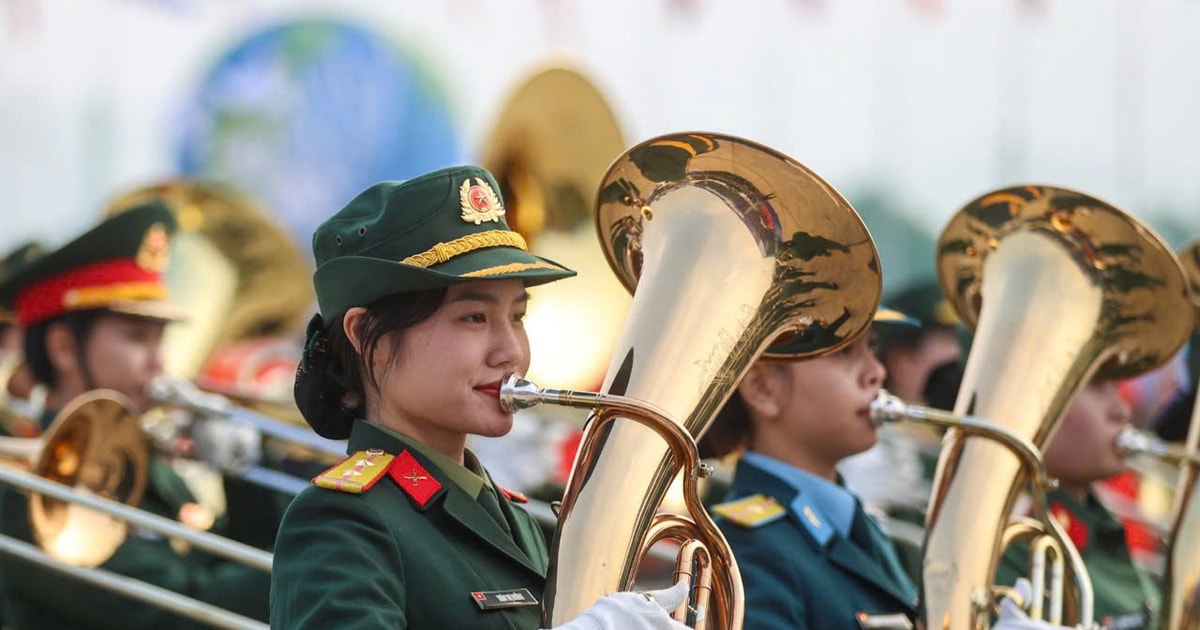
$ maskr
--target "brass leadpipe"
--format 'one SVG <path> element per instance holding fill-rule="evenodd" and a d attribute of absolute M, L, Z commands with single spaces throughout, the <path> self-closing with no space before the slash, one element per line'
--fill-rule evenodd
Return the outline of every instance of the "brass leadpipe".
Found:
<path fill-rule="evenodd" d="M 885 390 L 881 390 L 870 406 L 871 419 L 878 427 L 886 422 L 910 421 L 943 429 L 954 429 L 962 435 L 979 437 L 1001 444 L 1019 459 L 1030 482 L 1033 519 L 1016 519 L 1005 531 L 1002 548 L 1019 539 L 1029 539 L 1033 550 L 1029 574 L 1032 595 L 1029 616 L 1035 620 L 1046 620 L 1055 625 L 1062 623 L 1064 604 L 1068 597 L 1064 569 L 1069 568 L 1071 578 L 1076 581 L 1086 580 L 1087 572 L 1080 555 L 1060 528 L 1053 526 L 1046 492 L 1055 487 L 1055 481 L 1047 475 L 1038 449 L 1027 439 L 1002 426 L 984 419 L 906 403 Z M 1078 605 L 1083 617 L 1090 617 L 1093 606 L 1093 594 L 1090 588 L 1076 583 L 1074 587 L 1078 592 Z M 1005 585 L 994 585 L 988 598 L 1011 592 Z M 1046 585 L 1046 556 L 1050 556 L 1050 585 Z M 1047 598 L 1049 602 L 1049 611 L 1042 610 Z"/>
<path fill-rule="evenodd" d="M 651 429 L 670 447 L 678 471 L 683 471 L 683 496 L 688 515 L 657 514 L 642 544 L 642 555 L 661 539 L 674 539 L 682 544 L 676 564 L 676 579 L 686 579 L 694 592 L 671 616 L 679 622 L 691 622 L 696 629 L 705 629 L 710 622 L 717 628 L 737 628 L 742 624 L 744 599 L 740 574 L 730 547 L 700 501 L 697 480 L 710 474 L 710 468 L 700 461 L 696 442 L 683 426 L 653 405 L 621 396 L 566 390 L 544 389 L 516 374 L 509 374 L 501 381 L 500 406 L 512 413 L 544 403 L 591 410 L 595 412 L 584 431 L 577 461 L 586 464 L 600 452 L 603 429 L 607 424 L 623 419 L 631 420 Z M 573 477 L 565 491 L 560 513 L 570 512 L 574 505 L 581 481 Z M 693 573 L 693 562 L 699 566 Z"/>
<path fill-rule="evenodd" d="M 1184 465 L 1197 463 L 1197 454 L 1185 446 L 1164 441 L 1146 432 L 1126 426 L 1117 437 L 1116 444 L 1119 451 L 1126 456 L 1139 455 L 1146 456 L 1171 466 L 1179 467 Z"/>

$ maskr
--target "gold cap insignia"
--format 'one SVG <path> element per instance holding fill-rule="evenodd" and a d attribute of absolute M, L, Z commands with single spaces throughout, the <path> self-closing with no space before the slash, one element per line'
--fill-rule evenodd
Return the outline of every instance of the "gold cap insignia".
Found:
<path fill-rule="evenodd" d="M 959 318 L 952 304 L 948 300 L 942 299 L 937 302 L 935 307 L 934 316 L 937 323 L 946 326 L 953 326 L 959 322 Z"/>
<path fill-rule="evenodd" d="M 164 226 L 157 222 L 147 230 L 136 254 L 136 263 L 139 267 L 151 271 L 161 272 L 166 269 L 169 258 L 169 236 Z"/>
<path fill-rule="evenodd" d="M 460 188 L 460 194 L 461 220 L 478 225 L 485 221 L 495 222 L 504 216 L 505 212 L 496 193 L 487 182 L 480 178 L 474 178 L 474 185 L 469 178 L 464 180 Z"/>

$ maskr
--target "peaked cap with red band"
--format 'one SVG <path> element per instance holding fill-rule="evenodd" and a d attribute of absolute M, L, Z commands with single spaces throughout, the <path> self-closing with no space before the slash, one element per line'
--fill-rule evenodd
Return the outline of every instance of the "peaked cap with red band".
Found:
<path fill-rule="evenodd" d="M 7 280 L 41 257 L 45 255 L 45 247 L 37 241 L 29 241 L 12 250 L 0 263 L 0 285 L 4 284 Z M 16 318 L 13 312 L 11 303 L 5 302 L 0 304 L 0 323 L 16 323 Z"/>
<path fill-rule="evenodd" d="M 170 236 L 176 225 L 171 211 L 161 203 L 152 202 L 125 211 L 105 221 L 59 249 L 36 260 L 6 278 L 0 286 L 0 304 L 11 305 L 19 325 L 28 327 L 73 311 L 100 309 L 152 319 L 175 320 L 183 318 L 181 309 L 167 301 L 167 289 L 163 275 L 168 261 Z"/>

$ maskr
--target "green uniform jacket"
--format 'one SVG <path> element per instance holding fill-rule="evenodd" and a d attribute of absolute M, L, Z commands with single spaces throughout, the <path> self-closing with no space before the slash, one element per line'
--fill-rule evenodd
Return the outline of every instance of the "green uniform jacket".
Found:
<path fill-rule="evenodd" d="M 386 471 L 361 495 L 313 486 L 300 493 L 287 510 L 276 541 L 271 598 L 272 626 L 283 629 L 369 628 L 450 630 L 455 629 L 534 629 L 540 625 L 540 605 L 482 610 L 472 593 L 524 589 L 540 604 L 549 557 L 540 529 L 526 512 L 504 499 L 500 507 L 514 534 L 508 535 L 482 506 L 429 460 L 397 437 L 363 421 L 356 421 L 349 439 L 349 452 L 379 449 L 398 458 L 411 456 L 424 471 L 418 486 L 403 487 L 402 472 Z"/>
<path fill-rule="evenodd" d="M 1153 615 L 1159 604 L 1160 594 L 1147 577 L 1132 561 L 1121 522 L 1090 493 L 1083 504 L 1065 492 L 1056 490 L 1048 494 L 1053 515 L 1059 520 L 1079 551 L 1092 581 L 1095 599 L 1095 619 L 1104 628 L 1150 628 Z M 1018 577 L 1029 577 L 1029 544 L 1022 542 L 1013 544 L 1005 551 L 997 571 L 997 585 L 1012 585 Z"/>
<path fill-rule="evenodd" d="M 917 593 L 893 554 L 888 560 L 877 558 L 835 531 L 818 511 L 790 484 L 745 460 L 737 465 L 730 500 L 762 494 L 778 503 L 775 513 L 761 511 L 753 524 L 741 525 L 719 515 L 715 520 L 730 544 L 742 576 L 745 590 L 745 629 L 820 629 L 841 630 L 860 627 L 858 615 L 863 613 L 882 625 L 873 627 L 905 627 L 916 613 Z M 869 534 L 875 548 L 881 550 L 891 542 L 868 517 Z"/>

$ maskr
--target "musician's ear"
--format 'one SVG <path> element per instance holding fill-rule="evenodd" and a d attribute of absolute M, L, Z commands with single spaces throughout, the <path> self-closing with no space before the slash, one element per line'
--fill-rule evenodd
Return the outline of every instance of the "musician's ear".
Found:
<path fill-rule="evenodd" d="M 770 420 L 778 417 L 784 407 L 782 397 L 786 391 L 786 372 L 787 364 L 761 360 L 754 363 L 749 369 L 739 385 L 738 390 L 742 397 L 751 422 L 762 420 Z"/>

